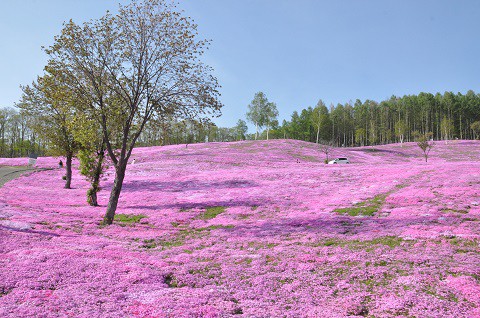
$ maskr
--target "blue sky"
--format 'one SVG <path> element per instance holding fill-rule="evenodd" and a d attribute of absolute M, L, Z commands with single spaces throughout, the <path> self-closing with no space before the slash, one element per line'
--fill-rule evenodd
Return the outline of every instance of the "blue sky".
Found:
<path fill-rule="evenodd" d="M 263 91 L 271 101 L 276 102 L 280 113 L 280 120 L 289 119 L 292 111 L 315 105 L 320 98 L 328 105 L 359 99 L 381 100 L 394 95 L 416 94 L 423 91 L 432 93 L 450 91 L 463 93 L 470 89 L 480 93 L 480 42 L 478 38 L 480 27 L 480 1 L 453 0 L 449 1 L 435 0 L 346 0 L 340 1 L 302 0 L 182 0 L 178 6 L 198 23 L 200 36 L 214 40 L 204 60 L 215 68 L 215 73 L 222 87 L 223 116 L 215 121 L 221 126 L 233 126 L 239 118 L 244 119 L 247 106 L 257 91 Z M 0 0 L 1 55 L 0 64 L 0 107 L 12 106 L 21 96 L 19 85 L 29 83 L 41 74 L 46 58 L 40 47 L 52 44 L 54 35 L 58 34 L 64 21 L 71 19 L 77 22 L 99 17 L 107 10 L 116 11 L 116 1 L 81 0 Z"/>

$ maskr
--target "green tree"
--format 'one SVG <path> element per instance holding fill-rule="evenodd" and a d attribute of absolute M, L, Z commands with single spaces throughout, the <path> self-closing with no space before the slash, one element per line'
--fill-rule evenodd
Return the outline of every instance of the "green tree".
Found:
<path fill-rule="evenodd" d="M 74 117 L 74 109 L 80 102 L 75 96 L 70 88 L 66 85 L 66 81 L 61 72 L 56 72 L 52 69 L 47 69 L 47 73 L 42 77 L 38 77 L 36 81 L 30 86 L 26 86 L 22 87 L 23 93 L 21 101 L 17 106 L 27 114 L 36 118 L 37 120 L 31 123 L 34 130 L 49 142 L 49 153 L 53 155 L 66 157 L 66 179 L 65 188 L 70 189 L 72 177 L 72 159 L 78 150 L 79 144 L 75 139 L 73 133 L 72 128 L 69 124 Z"/>
<path fill-rule="evenodd" d="M 454 128 L 453 121 L 445 116 L 444 116 L 440 124 L 442 136 L 445 141 L 446 144 L 448 140 L 452 138 L 452 133 Z"/>
<path fill-rule="evenodd" d="M 316 140 L 317 145 L 319 143 L 319 139 L 326 140 L 331 138 L 332 122 L 330 118 L 330 115 L 327 108 L 322 100 L 319 100 L 316 106 L 312 111 L 310 117 L 311 123 L 316 130 Z"/>
<path fill-rule="evenodd" d="M 320 130 L 322 126 L 322 117 L 325 116 L 325 110 L 327 114 L 329 112 L 328 111 L 323 101 L 319 100 L 315 108 L 313 109 L 311 117 L 311 121 L 313 125 L 316 129 L 316 142 L 318 145 L 319 141 L 320 135 Z"/>
<path fill-rule="evenodd" d="M 277 120 L 278 114 L 279 114 L 275 103 L 269 101 L 266 105 L 264 112 L 265 112 L 265 124 L 267 131 L 267 141 L 269 138 L 269 130 L 273 128 L 275 124 L 278 125 L 278 121 Z"/>
<path fill-rule="evenodd" d="M 237 140 L 243 140 L 246 138 L 246 134 L 248 130 L 248 127 L 245 121 L 241 119 L 239 119 L 234 129 L 235 129 L 235 132 Z"/>
<path fill-rule="evenodd" d="M 10 118 L 16 114 L 15 110 L 11 108 L 3 108 L 1 109 L 0 110 L 0 155 L 3 157 L 8 157 L 8 144 L 9 124 Z"/>
<path fill-rule="evenodd" d="M 431 149 L 435 146 L 435 142 L 432 139 L 433 133 L 429 132 L 423 134 L 416 132 L 415 131 L 414 136 L 416 136 L 417 140 L 416 142 L 418 147 L 422 150 L 425 161 L 428 162 L 429 152 L 430 154 Z"/>
<path fill-rule="evenodd" d="M 168 115 L 178 118 L 190 118 L 218 115 L 222 105 L 218 99 L 218 83 L 211 73 L 211 68 L 199 61 L 209 42 L 205 40 L 198 40 L 196 25 L 175 8 L 175 4 L 160 0 L 137 0 L 126 6 L 120 5 L 117 16 L 108 13 L 99 19 L 89 21 L 80 26 L 71 21 L 65 25 L 60 35 L 56 37 L 53 45 L 45 51 L 50 56 L 49 64 L 64 70 L 77 93 L 90 101 L 80 109 L 99 123 L 105 142 L 105 148 L 115 169 L 115 178 L 104 219 L 105 225 L 113 222 L 124 180 L 127 164 L 137 140 L 148 122 L 155 116 L 163 117 Z"/>
<path fill-rule="evenodd" d="M 260 129 L 266 124 L 267 120 L 266 115 L 267 117 L 266 111 L 269 103 L 266 95 L 262 92 L 257 92 L 254 96 L 254 98 L 248 106 L 248 110 L 246 114 L 247 120 L 251 122 L 255 125 L 255 140 L 257 140 Z"/>
<path fill-rule="evenodd" d="M 314 141 L 314 129 L 311 123 L 311 116 L 313 109 L 310 107 L 306 108 L 308 109 L 303 109 L 300 114 L 299 119 L 298 132 L 300 136 L 300 139 L 306 141 Z"/>
<path fill-rule="evenodd" d="M 470 126 L 471 130 L 473 130 L 475 135 L 475 137 L 477 140 L 480 136 L 480 121 L 477 121 L 473 122 Z"/>
<path fill-rule="evenodd" d="M 360 146 L 364 146 L 365 145 L 366 135 L 366 130 L 362 128 L 357 128 L 355 131 L 355 139 Z"/>
<path fill-rule="evenodd" d="M 289 138 L 296 139 L 302 139 L 301 128 L 301 122 L 300 117 L 297 111 L 293 111 L 290 121 L 286 126 L 287 128 L 287 134 Z"/>
<path fill-rule="evenodd" d="M 100 179 L 107 167 L 105 163 L 105 141 L 101 132 L 100 126 L 93 120 L 89 118 L 82 113 L 78 113 L 71 123 L 72 129 L 75 139 L 80 144 L 79 149 L 78 156 L 80 163 L 80 173 L 85 176 L 92 186 L 87 191 L 87 203 L 93 206 L 98 206 L 97 194 L 100 190 Z"/>
<path fill-rule="evenodd" d="M 399 139 L 402 146 L 403 147 L 404 138 L 407 130 L 407 127 L 404 121 L 399 120 L 399 121 L 396 122 L 394 126 L 395 134 Z"/>
<path fill-rule="evenodd" d="M 279 120 L 273 120 L 270 125 L 270 130 L 269 135 L 270 133 L 270 138 L 277 139 L 285 138 L 284 137 L 284 132 L 278 121 Z"/>
<path fill-rule="evenodd" d="M 289 137 L 290 129 L 290 123 L 286 120 L 284 119 L 282 122 L 282 126 L 280 128 L 283 139 L 287 139 L 288 135 Z"/>

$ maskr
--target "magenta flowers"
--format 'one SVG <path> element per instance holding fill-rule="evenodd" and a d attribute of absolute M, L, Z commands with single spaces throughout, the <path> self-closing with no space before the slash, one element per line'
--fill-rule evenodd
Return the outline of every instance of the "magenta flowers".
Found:
<path fill-rule="evenodd" d="M 128 168 L 114 226 L 100 227 L 112 180 L 112 171 L 107 172 L 99 198 L 100 207 L 89 207 L 84 200 L 88 184 L 75 170 L 71 190 L 63 189 L 62 169 L 43 171 L 11 181 L 0 190 L 0 316 L 7 317 L 296 317 L 480 317 L 480 256 L 478 243 L 480 236 L 480 141 L 439 142 L 431 153 L 427 164 L 416 144 L 334 149 L 331 157 L 348 157 L 350 165 L 324 165 L 324 153 L 314 144 L 287 140 L 270 141 L 198 144 L 135 149 L 133 156 L 137 162 Z M 56 158 L 38 158 L 40 167 L 57 167 Z M 18 159 L 0 159 L 0 164 L 27 164 Z"/>

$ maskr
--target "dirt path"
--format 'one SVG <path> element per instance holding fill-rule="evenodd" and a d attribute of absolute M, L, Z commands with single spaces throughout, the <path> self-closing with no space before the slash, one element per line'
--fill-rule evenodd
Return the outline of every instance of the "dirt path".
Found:
<path fill-rule="evenodd" d="M 0 166 L 0 187 L 1 187 L 7 182 L 16 178 L 17 178 L 23 174 L 30 171 L 38 171 L 38 169 L 26 166 Z"/>

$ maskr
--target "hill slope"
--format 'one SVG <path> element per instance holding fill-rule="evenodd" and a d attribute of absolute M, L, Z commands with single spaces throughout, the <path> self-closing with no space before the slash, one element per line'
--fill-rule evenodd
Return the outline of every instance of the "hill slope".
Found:
<path fill-rule="evenodd" d="M 436 145 L 427 164 L 414 144 L 335 149 L 332 156 L 347 156 L 351 165 L 324 165 L 324 156 L 315 144 L 288 140 L 182 145 L 136 149 L 132 157 L 137 161 L 128 167 L 115 225 L 103 228 L 98 226 L 104 212 L 112 182 L 113 170 L 106 173 L 99 199 L 103 207 L 96 208 L 85 206 L 86 182 L 75 172 L 73 190 L 64 190 L 61 169 L 41 172 L 9 182 L 1 189 L 0 230 L 0 315 L 9 317 L 44 315 L 160 317 L 226 316 L 265 317 L 333 317 L 360 316 L 471 317 L 480 314 L 479 253 L 480 187 L 480 142 L 453 141 Z M 39 166 L 55 166 L 56 159 L 38 158 Z M 12 164 L 6 158 L 0 164 Z"/>

